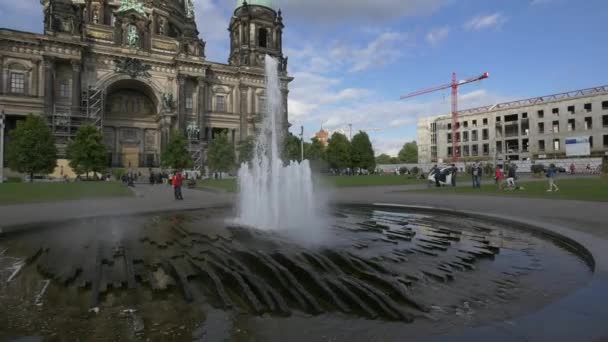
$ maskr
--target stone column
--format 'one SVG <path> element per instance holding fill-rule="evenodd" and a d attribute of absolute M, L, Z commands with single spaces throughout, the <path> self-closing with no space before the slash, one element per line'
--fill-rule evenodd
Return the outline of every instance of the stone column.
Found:
<path fill-rule="evenodd" d="M 231 129 L 230 132 L 231 130 L 231 138 L 230 138 L 234 148 L 235 146 L 236 148 L 236 134 L 235 129 Z"/>
<path fill-rule="evenodd" d="M 247 133 L 248 103 L 248 88 L 242 85 L 239 92 L 240 98 L 240 127 L 239 131 L 240 135 L 240 141 L 244 141 L 247 137 Z"/>
<path fill-rule="evenodd" d="M 197 96 L 198 104 L 197 104 L 199 123 L 199 128 L 202 136 L 205 134 L 206 124 L 205 120 L 206 120 L 205 114 L 206 110 L 206 105 L 205 96 L 206 91 L 205 78 L 200 76 L 197 80 L 198 82 L 198 92 Z M 203 138 L 201 135 L 201 141 Z"/>
<path fill-rule="evenodd" d="M 185 94 L 186 86 L 185 88 L 186 78 L 184 75 L 178 75 L 178 114 L 177 112 L 178 120 L 178 130 L 183 133 L 185 129 L 185 98 L 186 98 Z"/>
<path fill-rule="evenodd" d="M 213 131 L 212 132 L 212 127 L 207 127 L 207 134 L 206 132 L 207 142 L 210 143 L 211 143 L 212 139 L 212 135 Z"/>
<path fill-rule="evenodd" d="M 40 60 L 32 60 L 32 62 L 34 66 L 32 72 L 31 96 L 38 96 L 39 94 L 39 88 L 40 76 L 39 78 L 40 72 L 39 74 L 40 68 Z"/>
<path fill-rule="evenodd" d="M 44 91 L 45 105 L 45 111 L 46 115 L 53 115 L 54 97 L 54 81 L 53 77 L 54 73 L 54 60 L 50 57 L 44 57 L 44 65 L 45 73 L 44 77 L 45 87 Z"/>
<path fill-rule="evenodd" d="M 120 146 L 120 127 L 114 127 L 114 136 L 115 140 L 114 149 L 114 157 L 115 165 L 121 165 L 122 158 Z"/>
<path fill-rule="evenodd" d="M 76 114 L 80 114 L 81 110 L 80 111 L 81 102 L 80 104 L 81 90 L 81 79 L 80 75 L 81 71 L 81 66 L 79 61 L 71 61 L 72 67 L 72 111 L 73 115 Z"/>
<path fill-rule="evenodd" d="M 4 56 L 0 56 L 0 94 L 4 94 Z"/>
<path fill-rule="evenodd" d="M 140 129 L 141 138 L 140 143 L 140 157 L 139 155 L 140 163 L 140 167 L 144 167 L 145 161 L 146 163 L 145 152 L 145 135 L 146 129 L 142 129 L 144 128 Z"/>

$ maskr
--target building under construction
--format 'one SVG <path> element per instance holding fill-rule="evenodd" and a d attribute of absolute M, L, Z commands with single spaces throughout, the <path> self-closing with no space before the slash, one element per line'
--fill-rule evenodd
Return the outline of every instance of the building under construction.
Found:
<path fill-rule="evenodd" d="M 472 160 L 519 160 L 551 158 L 562 158 L 566 156 L 566 139 L 574 137 L 588 137 L 590 146 L 590 156 L 597 157 L 605 156 L 608 150 L 608 85 L 579 90 L 459 111 L 457 134 L 453 135 L 453 114 L 418 119 L 417 138 L 419 153 L 419 164 L 449 162 L 457 155 L 461 161 Z"/>

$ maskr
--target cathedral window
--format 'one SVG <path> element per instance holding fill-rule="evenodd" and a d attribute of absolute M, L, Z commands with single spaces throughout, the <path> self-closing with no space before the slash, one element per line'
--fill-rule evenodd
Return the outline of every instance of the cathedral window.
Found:
<path fill-rule="evenodd" d="M 264 28 L 262 28 L 258 30 L 258 44 L 261 48 L 262 47 L 266 48 L 268 44 L 268 31 Z"/>
<path fill-rule="evenodd" d="M 267 108 L 266 99 L 265 97 L 259 97 L 258 102 L 258 113 L 265 113 L 267 112 Z"/>
<path fill-rule="evenodd" d="M 226 112 L 226 109 L 225 96 L 221 95 L 217 96 L 216 97 L 216 111 L 219 112 Z"/>
<path fill-rule="evenodd" d="M 191 96 L 187 96 L 185 100 L 185 105 L 186 111 L 191 112 L 192 112 L 193 108 L 193 97 Z"/>
<path fill-rule="evenodd" d="M 10 88 L 12 93 L 21 94 L 25 93 L 25 74 L 23 73 L 12 72 L 10 75 Z"/>
<path fill-rule="evenodd" d="M 71 97 L 71 92 L 69 82 L 68 80 L 61 80 L 59 84 L 59 97 L 63 98 L 67 98 L 66 99 Z"/>

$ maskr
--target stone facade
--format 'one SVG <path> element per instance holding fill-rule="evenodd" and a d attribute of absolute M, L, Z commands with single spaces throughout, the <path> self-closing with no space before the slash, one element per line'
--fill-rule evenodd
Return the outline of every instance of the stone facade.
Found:
<path fill-rule="evenodd" d="M 591 157 L 604 157 L 608 151 L 608 86 L 578 90 L 566 93 L 545 96 L 461 111 L 459 118 L 459 131 L 460 159 L 495 160 L 521 160 L 565 157 L 565 139 L 572 137 L 590 137 L 591 149 Z M 452 134 L 452 119 L 450 115 L 419 119 L 417 129 L 420 163 L 450 162 L 455 154 Z"/>
<path fill-rule="evenodd" d="M 288 84 L 292 79 L 287 74 L 287 58 L 282 55 L 282 34 L 283 26 L 281 12 L 265 6 L 243 4 L 236 8 L 229 26 L 231 49 L 227 64 L 208 61 L 205 56 L 205 42 L 200 38 L 195 22 L 192 0 L 43 0 L 44 20 L 44 34 L 39 34 L 0 29 L 0 106 L 7 114 L 9 131 L 29 113 L 47 116 L 61 151 L 81 124 L 94 123 L 104 132 L 104 140 L 109 150 L 108 163 L 116 167 L 153 167 L 159 165 L 161 152 L 175 129 L 189 137 L 191 151 L 199 167 L 204 166 L 204 150 L 216 134 L 226 133 L 234 145 L 255 132 L 257 123 L 265 110 L 264 54 L 278 58 L 280 64 L 285 107 L 284 126 L 288 128 L 287 109 Z"/>

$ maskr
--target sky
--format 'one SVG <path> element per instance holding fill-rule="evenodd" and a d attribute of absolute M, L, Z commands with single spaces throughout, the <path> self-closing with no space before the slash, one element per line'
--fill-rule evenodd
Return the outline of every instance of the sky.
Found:
<path fill-rule="evenodd" d="M 342 130 L 348 135 L 350 124 L 353 131 L 366 130 L 372 139 L 376 154 L 396 155 L 405 142 L 415 140 L 417 118 L 450 113 L 450 91 L 446 90 L 402 101 L 399 96 L 418 90 L 450 83 L 452 71 L 462 79 L 489 72 L 491 78 L 460 87 L 459 108 L 463 109 L 608 84 L 608 46 L 606 39 L 608 28 L 605 24 L 608 2 L 604 0 L 289 0 L 273 0 L 282 9 L 284 20 L 284 54 L 289 57 L 289 74 L 296 78 L 290 85 L 289 110 L 293 133 L 299 134 L 300 126 L 304 126 L 305 137 L 312 137 L 321 127 L 332 132 Z M 208 60 L 226 63 L 229 51 L 229 35 L 227 28 L 236 0 L 195 0 L 198 29 L 206 42 Z M 39 0 L 0 0 L 0 27 L 37 32 L 42 31 L 42 11 Z"/>

